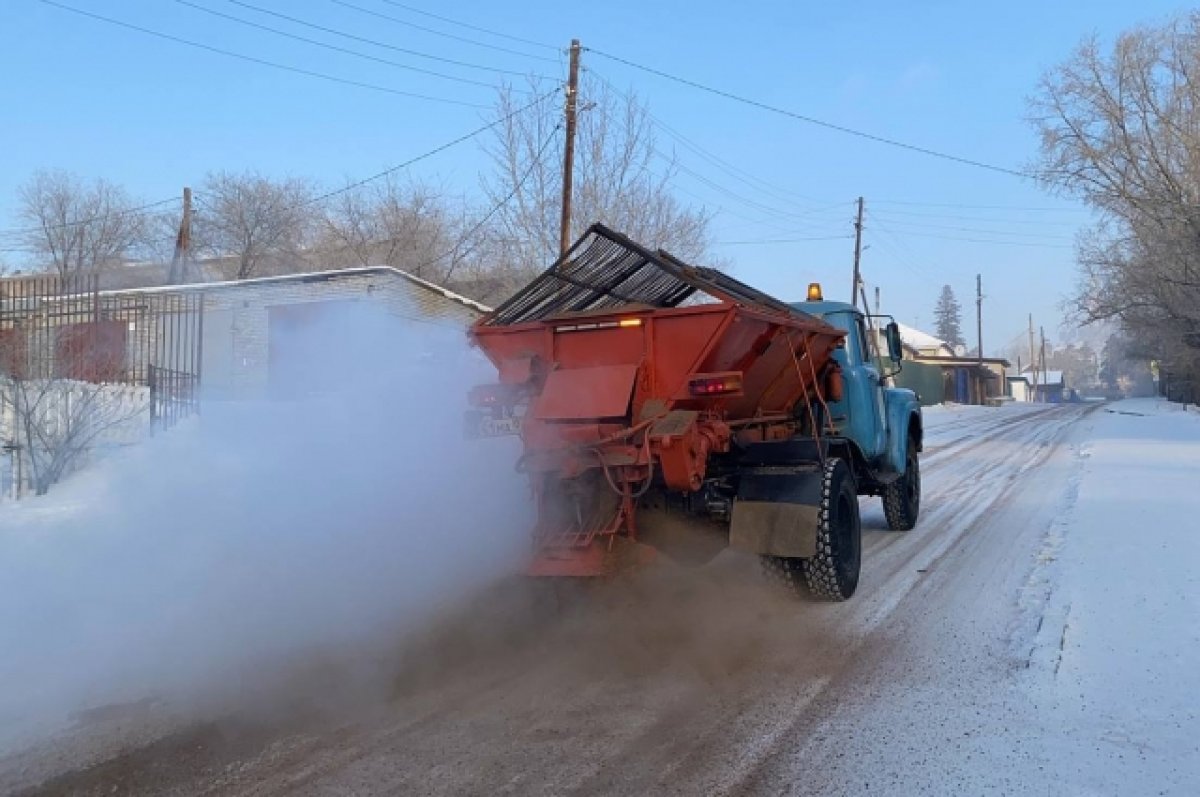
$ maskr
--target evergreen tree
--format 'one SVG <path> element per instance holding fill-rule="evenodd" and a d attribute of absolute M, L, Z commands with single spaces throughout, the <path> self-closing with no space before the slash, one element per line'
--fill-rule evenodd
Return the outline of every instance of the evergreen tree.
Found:
<path fill-rule="evenodd" d="M 961 328 L 961 309 L 950 285 L 944 285 L 936 306 L 934 312 L 936 327 L 936 335 L 953 347 L 965 344 Z"/>

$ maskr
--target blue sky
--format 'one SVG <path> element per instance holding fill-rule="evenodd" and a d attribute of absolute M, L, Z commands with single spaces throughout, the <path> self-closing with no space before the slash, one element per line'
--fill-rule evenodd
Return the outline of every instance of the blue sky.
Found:
<path fill-rule="evenodd" d="M 500 71 L 564 75 L 560 47 L 576 36 L 592 48 L 825 121 L 998 166 L 1021 169 L 1036 155 L 1036 141 L 1023 116 L 1040 74 L 1093 32 L 1108 40 L 1122 29 L 1159 21 L 1185 8 L 1176 2 L 897 2 L 820 3 L 610 2 L 594 3 L 404 0 L 408 8 L 377 0 L 244 0 L 256 6 L 460 64 L 423 58 L 317 33 L 225 0 L 188 0 L 196 5 L 450 76 L 456 81 L 335 53 L 238 25 L 170 0 L 63 0 L 67 5 L 261 59 L 450 102 L 436 102 L 288 73 L 87 19 L 34 0 L 8 0 L 0 6 L 0 152 L 0 229 L 14 229 L 16 188 L 37 168 L 52 167 L 119 181 L 145 202 L 170 197 L 217 168 L 309 176 L 333 186 L 404 161 L 488 122 Z M 891 147 L 751 108 L 626 67 L 594 52 L 584 52 L 583 67 L 647 100 L 654 115 L 702 149 L 698 154 L 660 129 L 659 149 L 675 151 L 683 170 L 673 183 L 681 200 L 715 210 L 719 253 L 733 262 L 737 276 L 783 298 L 801 297 L 808 281 L 822 281 L 830 298 L 845 298 L 850 286 L 852 200 L 866 197 L 864 278 L 882 290 L 884 309 L 906 323 L 929 327 L 940 285 L 950 283 L 963 303 L 965 328 L 974 330 L 974 276 L 984 275 L 985 349 L 990 353 L 1022 336 L 1029 312 L 1059 340 L 1060 303 L 1074 288 L 1073 236 L 1089 216 L 1077 204 L 1047 195 L 1023 179 Z M 472 141 L 420 163 L 412 174 L 466 193 L 475 192 L 488 161 Z M 538 43 L 527 44 L 444 22 L 410 9 L 418 9 Z"/>

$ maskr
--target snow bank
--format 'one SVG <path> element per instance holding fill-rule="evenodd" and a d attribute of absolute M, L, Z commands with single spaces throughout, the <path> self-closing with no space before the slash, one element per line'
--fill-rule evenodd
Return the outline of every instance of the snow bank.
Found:
<path fill-rule="evenodd" d="M 1053 731 L 1046 735 L 1077 793 L 1130 794 L 1194 793 L 1200 778 L 1200 614 L 1200 417 L 1161 400 L 1144 399 L 1119 402 L 1095 412 L 1092 430 L 1078 450 L 1081 465 L 1075 497 L 1062 518 L 1063 538 L 1058 556 L 1059 580 L 1039 636 L 1046 671 L 1038 684 L 1038 700 Z"/>
<path fill-rule="evenodd" d="M 352 329 L 360 344 L 337 354 L 344 385 L 334 393 L 292 401 L 206 407 L 202 418 L 107 461 L 102 469 L 81 474 L 45 497 L 0 509 L 0 749 L 63 726 L 80 710 L 149 697 L 186 705 L 220 699 L 248 700 L 269 689 L 286 663 L 317 654 L 335 658 L 368 644 L 384 650 L 436 612 L 516 566 L 525 549 L 529 524 L 526 489 L 513 470 L 516 453 L 513 441 L 463 441 L 461 415 L 468 386 L 495 377 L 466 346 L 462 331 L 450 328 L 430 349 L 427 329 L 416 346 L 405 322 L 364 312 L 336 323 Z M 317 350 L 323 336 L 316 330 L 311 342 Z"/>

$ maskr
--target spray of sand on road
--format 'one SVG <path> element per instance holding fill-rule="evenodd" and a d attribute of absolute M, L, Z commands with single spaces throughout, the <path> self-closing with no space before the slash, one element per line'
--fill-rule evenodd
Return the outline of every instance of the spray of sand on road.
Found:
<path fill-rule="evenodd" d="M 64 483 L 49 495 L 0 516 L 0 752 L 117 704 L 157 701 L 186 709 L 273 700 L 290 678 L 326 677 L 309 697 L 376 683 L 393 642 L 517 566 L 526 549 L 528 514 L 525 488 L 514 472 L 512 441 L 466 442 L 462 435 L 461 412 L 469 385 L 489 375 L 487 365 L 468 349 L 462 331 L 449 325 L 414 324 L 369 311 L 354 311 L 288 342 L 293 360 L 321 362 L 320 390 L 285 400 L 205 405 L 203 417 Z"/>

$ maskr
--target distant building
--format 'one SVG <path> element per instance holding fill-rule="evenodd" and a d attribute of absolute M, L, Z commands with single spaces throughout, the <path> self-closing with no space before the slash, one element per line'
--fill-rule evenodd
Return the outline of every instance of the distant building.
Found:
<path fill-rule="evenodd" d="M 1029 402 L 1033 401 L 1033 377 L 1026 373 L 1008 373 L 1006 377 L 1009 395 L 1016 401 L 1021 402 Z"/>
<path fill-rule="evenodd" d="M 1064 372 L 1057 370 L 1046 370 L 1026 369 L 1022 372 L 1030 386 L 1029 400 L 1044 403 L 1060 403 L 1070 398 L 1071 392 L 1065 382 Z"/>

